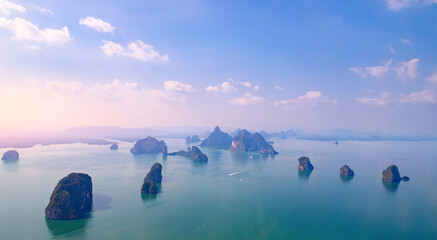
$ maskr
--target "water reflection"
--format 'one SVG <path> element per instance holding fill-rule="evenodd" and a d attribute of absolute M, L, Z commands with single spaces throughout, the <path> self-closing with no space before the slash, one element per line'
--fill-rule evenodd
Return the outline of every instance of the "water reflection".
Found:
<path fill-rule="evenodd" d="M 112 207 L 110 206 L 112 199 L 109 195 L 105 195 L 94 193 L 93 196 L 93 210 L 95 211 L 99 211 L 111 209 Z"/>
<path fill-rule="evenodd" d="M 153 201 L 157 199 L 158 194 L 141 194 L 141 199 L 142 197 L 143 202 Z"/>
<path fill-rule="evenodd" d="M 340 179 L 345 183 L 349 182 L 350 181 L 355 177 L 353 176 L 348 176 L 340 175 Z"/>
<path fill-rule="evenodd" d="M 382 183 L 385 189 L 388 193 L 394 193 L 396 192 L 398 188 L 400 183 L 398 182 L 390 182 L 382 181 Z"/>
<path fill-rule="evenodd" d="M 313 170 L 302 170 L 298 169 L 298 175 L 300 180 L 308 181 L 311 174 Z"/>
<path fill-rule="evenodd" d="M 50 231 L 50 232 L 55 238 L 59 237 L 66 238 L 79 239 L 83 239 L 90 218 L 79 219 L 75 220 L 54 220 L 45 218 L 46 223 L 47 227 Z"/>
<path fill-rule="evenodd" d="M 19 169 L 19 163 L 18 165 L 19 160 L 18 159 L 16 160 L 2 160 L 3 162 L 3 167 L 6 171 L 13 172 L 17 172 Z"/>

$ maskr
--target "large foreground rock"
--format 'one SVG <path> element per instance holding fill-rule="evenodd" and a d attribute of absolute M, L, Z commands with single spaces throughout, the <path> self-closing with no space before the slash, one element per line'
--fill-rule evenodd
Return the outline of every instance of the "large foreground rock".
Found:
<path fill-rule="evenodd" d="M 345 165 L 341 167 L 340 170 L 340 176 L 349 177 L 353 177 L 354 175 L 354 171 L 347 165 Z"/>
<path fill-rule="evenodd" d="M 382 172 L 382 177 L 383 181 L 390 182 L 400 182 L 401 180 L 401 179 L 398 168 L 396 165 L 392 165 L 387 168 L 387 169 Z"/>
<path fill-rule="evenodd" d="M 137 141 L 134 146 L 130 151 L 133 154 L 154 153 L 163 153 L 163 155 L 167 155 L 167 147 L 164 141 L 158 141 L 156 138 L 148 136 L 147 138 L 138 140 Z"/>
<path fill-rule="evenodd" d="M 262 135 L 256 132 L 257 133 L 252 134 L 246 130 L 244 129 L 239 131 L 237 135 L 233 138 L 232 143 L 229 149 L 235 151 L 246 151 L 244 152 L 253 151 L 259 151 L 263 154 L 273 154 L 271 155 L 277 154 L 277 153 L 272 146 L 272 145 L 267 142 Z"/>
<path fill-rule="evenodd" d="M 176 152 L 170 153 L 167 155 L 178 155 L 191 158 L 194 161 L 198 161 L 207 162 L 208 160 L 208 158 L 206 154 L 202 153 L 200 149 L 196 146 L 192 146 L 192 147 L 187 150 L 189 151 L 183 151 L 183 150 Z"/>
<path fill-rule="evenodd" d="M 92 190 L 92 183 L 91 178 L 89 175 L 81 173 L 71 173 L 59 181 L 50 198 L 50 201 L 45 210 L 45 215 L 47 218 L 61 220 L 68 220 L 86 217 L 92 209 L 92 203 L 93 199 Z"/>
<path fill-rule="evenodd" d="M 309 158 L 305 156 L 303 156 L 298 159 L 298 169 L 301 170 L 313 170 L 314 168 L 312 164 L 311 163 Z"/>
<path fill-rule="evenodd" d="M 196 135 L 191 136 L 193 137 L 188 136 L 185 141 L 186 144 L 197 143 L 195 142 L 199 142 L 202 140 Z"/>
<path fill-rule="evenodd" d="M 19 158 L 19 153 L 15 150 L 10 150 L 8 151 L 7 151 L 3 154 L 2 159 L 3 160 L 18 160 Z"/>
<path fill-rule="evenodd" d="M 218 126 L 217 126 L 211 134 L 205 139 L 201 142 L 200 146 L 204 147 L 208 147 L 224 149 L 229 149 L 232 143 L 232 139 L 229 134 L 222 132 Z"/>
<path fill-rule="evenodd" d="M 151 168 L 150 172 L 147 175 L 144 180 L 144 182 L 141 189 L 141 193 L 144 194 L 157 194 L 158 192 L 158 183 L 161 183 L 162 179 L 162 165 L 158 163 L 155 163 Z"/>

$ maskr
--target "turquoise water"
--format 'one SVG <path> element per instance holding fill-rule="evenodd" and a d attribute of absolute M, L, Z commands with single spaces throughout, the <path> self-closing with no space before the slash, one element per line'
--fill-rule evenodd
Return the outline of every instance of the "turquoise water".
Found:
<path fill-rule="evenodd" d="M 135 157 L 128 153 L 133 144 L 121 142 L 118 151 L 110 151 L 108 146 L 95 146 L 79 144 L 40 146 L 20 150 L 20 161 L 10 163 L 0 163 L 0 239 L 215 239 L 437 239 L 437 142 L 342 142 L 337 146 L 330 142 L 275 139 L 274 147 L 280 154 L 272 158 L 259 158 L 252 153 L 235 153 L 227 151 L 203 148 L 210 161 L 205 164 L 195 164 L 188 159 L 179 156 L 143 155 Z M 71 172 L 84 172 L 92 176 L 95 207 L 90 218 L 71 221 L 45 220 L 44 209 L 57 182 Z M 160 162 L 163 166 L 163 181 L 161 191 L 157 196 L 141 197 L 140 190 L 142 181 L 154 162 Z M 412 180 L 396 185 L 384 185 L 381 180 L 381 172 L 390 164 L 398 165 L 401 175 L 408 175 Z M 309 156 L 315 168 L 310 175 L 299 174 L 297 170 L 297 158 L 303 155 Z M 355 171 L 355 177 L 348 182 L 339 178 L 339 168 L 346 163 Z M 186 148 L 183 139 L 165 139 L 170 152 Z M 1 154 L 7 149 L 0 149 Z"/>

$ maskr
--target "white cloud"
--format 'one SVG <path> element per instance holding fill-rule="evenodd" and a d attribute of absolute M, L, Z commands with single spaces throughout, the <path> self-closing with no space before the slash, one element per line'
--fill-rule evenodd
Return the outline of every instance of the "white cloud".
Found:
<path fill-rule="evenodd" d="M 17 17 L 13 21 L 5 18 L 0 18 L 0 28 L 10 29 L 13 33 L 12 40 L 29 40 L 42 43 L 51 44 L 63 44 L 69 42 L 71 38 L 67 27 L 63 27 L 62 29 L 54 29 L 46 28 L 43 30 L 41 30 L 36 26 L 30 22 L 22 18 Z"/>
<path fill-rule="evenodd" d="M 399 101 L 405 103 L 434 103 L 436 102 L 435 93 L 431 90 L 424 90 L 420 92 L 414 92 L 408 95 L 404 94 L 401 94 L 399 97 Z"/>
<path fill-rule="evenodd" d="M 369 103 L 380 105 L 387 105 L 390 101 L 391 93 L 389 92 L 382 92 L 380 95 L 380 96 L 373 98 L 356 98 L 355 100 L 360 103 L 367 104 L 371 104 Z"/>
<path fill-rule="evenodd" d="M 434 84 L 437 84 L 437 70 L 433 75 L 429 76 L 425 79 L 429 80 L 427 81 Z"/>
<path fill-rule="evenodd" d="M 251 82 L 250 82 L 246 81 L 248 82 L 239 82 L 240 84 L 247 88 L 251 88 L 252 86 Z"/>
<path fill-rule="evenodd" d="M 254 92 L 255 91 L 257 91 L 261 88 L 257 85 L 253 87 Z"/>
<path fill-rule="evenodd" d="M 16 4 L 13 3 L 5 0 L 0 0 L 0 13 L 2 13 L 6 15 L 9 15 L 11 12 L 11 10 L 17 11 L 25 14 L 26 10 L 23 6 Z"/>
<path fill-rule="evenodd" d="M 395 66 L 391 66 L 392 62 L 392 59 L 389 60 L 382 65 L 370 67 L 361 68 L 357 67 L 352 67 L 348 69 L 353 72 L 354 72 L 363 78 L 373 77 L 377 77 L 379 78 L 384 76 L 388 73 L 396 73 L 396 75 L 400 81 L 404 82 L 408 79 L 415 79 L 417 75 L 418 64 L 420 60 L 417 58 L 407 61 L 397 62 Z"/>
<path fill-rule="evenodd" d="M 112 57 L 116 55 L 120 55 L 125 56 L 143 61 L 150 62 L 165 61 L 169 61 L 168 54 L 162 55 L 154 49 L 154 47 L 139 40 L 129 43 L 126 48 L 117 43 L 103 40 L 104 44 L 100 48 L 107 56 Z"/>
<path fill-rule="evenodd" d="M 275 102 L 275 105 L 285 105 L 293 103 L 293 104 L 304 103 L 320 103 L 318 102 L 326 103 L 330 103 L 334 104 L 338 102 L 338 100 L 334 99 L 333 100 L 326 98 L 322 97 L 322 96 L 321 92 L 317 91 L 308 91 L 306 94 L 295 98 L 286 99 Z"/>
<path fill-rule="evenodd" d="M 40 7 L 36 5 L 34 5 L 34 8 L 40 12 L 44 14 L 49 14 L 53 15 L 54 14 L 53 11 L 52 11 L 49 9 Z"/>
<path fill-rule="evenodd" d="M 363 78 L 372 77 L 381 77 L 387 73 L 390 69 L 390 66 L 392 62 L 392 59 L 391 59 L 386 62 L 383 63 L 383 65 L 374 66 L 370 67 L 361 68 L 357 67 L 353 67 L 349 68 L 349 70 L 354 72 Z"/>
<path fill-rule="evenodd" d="M 224 93 L 237 92 L 237 89 L 230 84 L 230 82 L 226 81 L 219 86 L 210 86 L 206 87 L 206 91 L 211 92 L 222 92 Z"/>
<path fill-rule="evenodd" d="M 192 85 L 186 84 L 181 83 L 177 81 L 165 81 L 164 84 L 164 88 L 169 91 L 184 92 L 192 92 L 193 90 Z"/>
<path fill-rule="evenodd" d="M 285 89 L 283 87 L 276 85 L 275 88 L 277 90 L 282 91 Z"/>
<path fill-rule="evenodd" d="M 429 5 L 435 3 L 437 3 L 437 0 L 385 0 L 386 4 L 387 7 L 391 10 L 399 10 L 403 8 L 415 5 Z"/>
<path fill-rule="evenodd" d="M 409 40 L 405 38 L 400 38 L 399 40 L 403 43 L 408 45 L 412 45 L 412 42 Z"/>
<path fill-rule="evenodd" d="M 355 100 L 360 103 L 367 104 L 371 104 L 382 105 L 382 106 L 395 103 L 436 103 L 436 99 L 434 91 L 425 89 L 419 92 L 412 92 L 411 94 L 407 94 L 403 93 L 399 95 L 395 96 L 392 94 L 388 92 L 382 92 L 378 97 L 372 98 L 356 98 Z"/>
<path fill-rule="evenodd" d="M 396 54 L 395 50 L 394 49 L 391 45 L 388 45 L 388 47 L 390 51 L 392 54 Z"/>
<path fill-rule="evenodd" d="M 245 105 L 254 104 L 256 103 L 265 101 L 263 98 L 256 96 L 250 93 L 245 93 L 243 97 L 239 98 L 235 98 L 231 100 L 231 103 L 237 105 Z"/>
<path fill-rule="evenodd" d="M 397 77 L 402 81 L 405 82 L 407 78 L 414 79 L 415 79 L 417 74 L 417 70 L 419 61 L 419 59 L 415 58 L 417 59 L 412 59 L 409 61 L 402 62 L 398 63 L 398 66 L 393 68 L 393 69 L 396 73 Z"/>
<path fill-rule="evenodd" d="M 101 19 L 92 17 L 88 16 L 90 17 L 85 18 L 81 18 L 79 21 L 79 24 L 84 25 L 88 27 L 92 28 L 100 32 L 107 32 L 114 33 L 115 27 L 111 26 L 110 24 L 106 22 Z"/>

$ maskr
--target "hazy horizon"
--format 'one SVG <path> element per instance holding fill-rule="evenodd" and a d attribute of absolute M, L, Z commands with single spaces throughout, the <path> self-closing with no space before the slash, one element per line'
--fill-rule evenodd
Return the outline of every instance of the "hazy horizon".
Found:
<path fill-rule="evenodd" d="M 0 106 L 3 116 L 0 120 L 0 128 L 16 128 L 57 130 L 86 125 L 117 126 L 127 128 L 158 126 L 221 126 L 229 128 L 263 129 L 269 131 L 301 128 L 306 130 L 335 129 L 339 128 L 366 131 L 375 130 L 400 134 L 437 134 L 435 123 L 437 119 L 437 43 L 436 1 L 416 1 L 384 0 L 362 1 L 260 2 L 206 1 L 129 1 L 121 3 L 116 1 L 99 2 L 11 1 L 0 0 L 0 75 Z"/>

